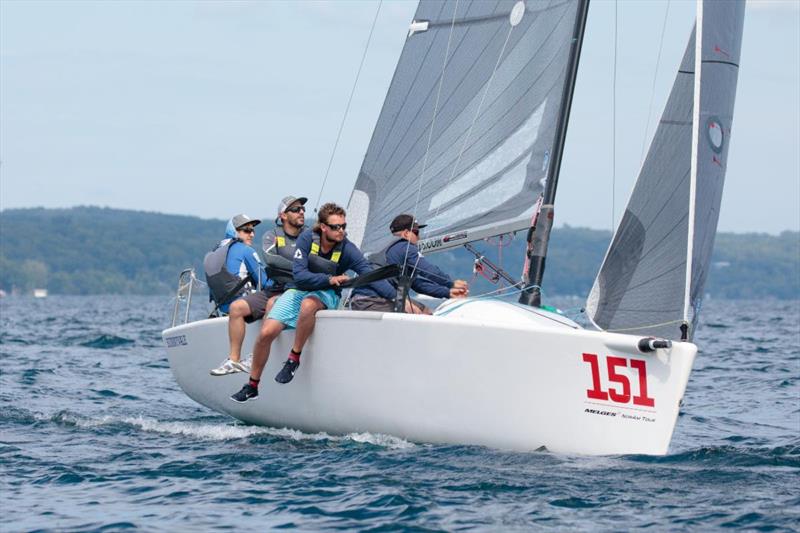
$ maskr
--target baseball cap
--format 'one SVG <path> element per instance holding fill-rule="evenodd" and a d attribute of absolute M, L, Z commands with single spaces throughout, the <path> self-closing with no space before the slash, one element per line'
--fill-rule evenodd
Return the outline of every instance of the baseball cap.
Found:
<path fill-rule="evenodd" d="M 262 222 L 258 219 L 251 219 L 248 215 L 244 214 L 238 214 L 231 219 L 233 227 L 238 230 L 241 227 L 247 224 L 252 224 L 254 227 Z"/>
<path fill-rule="evenodd" d="M 287 208 L 297 201 L 301 205 L 305 205 L 308 199 L 306 197 L 302 197 L 286 196 L 280 201 L 277 211 L 278 215 L 285 212 Z"/>
<path fill-rule="evenodd" d="M 390 225 L 390 231 L 394 233 L 405 230 L 410 230 L 415 227 L 421 229 L 428 225 L 424 224 L 420 225 L 411 215 L 407 214 L 400 214 L 394 218 Z"/>

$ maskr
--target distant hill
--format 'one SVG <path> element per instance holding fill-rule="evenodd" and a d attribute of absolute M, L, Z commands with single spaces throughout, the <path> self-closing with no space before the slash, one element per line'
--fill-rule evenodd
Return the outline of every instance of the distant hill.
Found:
<path fill-rule="evenodd" d="M 52 294 L 167 294 L 175 290 L 178 272 L 192 265 L 202 277 L 202 258 L 224 235 L 225 221 L 156 213 L 93 207 L 78 207 L 69 209 L 11 209 L 0 212 L 0 289 L 27 293 L 34 288 L 47 288 Z M 718 233 L 706 292 L 715 297 L 738 298 L 800 298 L 800 233 L 785 232 L 780 235 Z M 551 238 L 544 286 L 545 296 L 566 295 L 586 296 L 608 245 L 611 232 L 564 226 L 555 229 Z M 524 235 L 520 233 L 502 248 L 502 262 L 498 257 L 497 239 L 474 244 L 493 261 L 502 263 L 512 276 L 518 277 L 525 246 Z M 457 277 L 473 281 L 472 256 L 462 248 L 429 256 L 434 261 Z M 491 290 L 492 284 L 475 278 L 475 293 Z M 272 225 L 267 222 L 256 228 L 262 232 Z M 261 235 L 258 231 L 255 242 L 260 243 Z"/>

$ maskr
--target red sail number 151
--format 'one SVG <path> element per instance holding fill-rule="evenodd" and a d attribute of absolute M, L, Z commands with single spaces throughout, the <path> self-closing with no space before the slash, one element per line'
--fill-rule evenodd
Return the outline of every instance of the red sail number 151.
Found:
<path fill-rule="evenodd" d="M 596 354 L 583 353 L 583 361 L 590 364 L 592 375 L 592 389 L 587 389 L 587 397 L 596 400 L 610 401 L 618 403 L 629 403 L 631 399 L 631 384 L 627 375 L 617 373 L 617 368 L 622 367 L 626 368 L 629 366 L 638 371 L 638 380 L 639 394 L 632 397 L 633 405 L 655 407 L 655 400 L 648 396 L 647 381 L 646 360 L 628 359 L 622 357 L 606 356 L 608 382 L 618 384 L 620 388 L 609 387 L 607 391 L 602 390 L 598 357 Z"/>

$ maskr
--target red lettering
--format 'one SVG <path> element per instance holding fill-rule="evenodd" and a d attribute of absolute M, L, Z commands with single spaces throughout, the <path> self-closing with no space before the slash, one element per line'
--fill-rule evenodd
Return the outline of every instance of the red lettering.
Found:
<path fill-rule="evenodd" d="M 628 403 L 632 400 L 634 405 L 649 407 L 655 407 L 655 399 L 648 395 L 646 361 L 613 356 L 606 356 L 607 377 L 609 382 L 619 385 L 616 387 L 609 387 L 607 391 L 603 389 L 600 373 L 600 367 L 598 355 L 583 352 L 583 361 L 590 364 L 592 377 L 592 388 L 586 390 L 587 397 L 594 400 L 611 401 L 617 403 Z M 638 380 L 638 395 L 632 395 L 631 381 L 626 374 L 617 372 L 620 367 L 627 368 L 630 361 L 630 368 L 637 370 Z"/>
<path fill-rule="evenodd" d="M 588 362 L 591 366 L 593 389 L 587 389 L 587 396 L 591 399 L 603 400 L 608 401 L 608 394 L 602 390 L 598 360 L 598 356 L 595 354 L 583 353 L 583 361 Z"/>
<path fill-rule="evenodd" d="M 620 392 L 613 388 L 609 388 L 608 394 L 612 401 L 620 403 L 629 403 L 631 394 L 630 383 L 626 375 L 618 374 L 615 369 L 619 366 L 627 367 L 627 360 L 623 358 L 609 356 L 607 359 L 608 377 L 610 382 L 620 384 L 622 387 L 622 391 Z"/>
<path fill-rule="evenodd" d="M 633 404 L 642 406 L 654 407 L 655 401 L 653 398 L 648 397 L 647 382 L 646 361 L 631 359 L 630 362 L 631 367 L 638 370 L 639 384 L 639 395 L 633 397 Z"/>

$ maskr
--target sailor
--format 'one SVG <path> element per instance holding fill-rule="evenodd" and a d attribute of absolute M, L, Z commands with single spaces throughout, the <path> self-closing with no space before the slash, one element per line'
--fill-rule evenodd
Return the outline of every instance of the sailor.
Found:
<path fill-rule="evenodd" d="M 287 283 L 288 290 L 279 297 L 263 324 L 254 348 L 253 360 L 249 381 L 231 399 L 239 403 L 258 398 L 258 388 L 262 373 L 268 359 L 271 345 L 284 328 L 297 328 L 290 354 L 282 369 L 274 379 L 279 383 L 291 382 L 299 365 L 303 346 L 313 331 L 317 312 L 324 309 L 336 309 L 340 298 L 340 285 L 351 279 L 344 273 L 351 270 L 361 275 L 371 271 L 371 266 L 356 246 L 346 238 L 346 214 L 343 208 L 333 203 L 327 203 L 320 208 L 317 222 L 312 230 L 306 230 L 298 237 L 293 264 L 293 280 Z M 395 291 L 385 280 L 374 285 L 379 294 L 386 298 L 392 298 Z"/>
<path fill-rule="evenodd" d="M 286 281 L 291 279 L 291 270 L 296 238 L 305 227 L 304 220 L 306 197 L 287 196 L 278 204 L 276 226 L 273 230 L 267 231 L 262 238 L 262 246 L 267 272 L 272 284 L 259 291 L 252 292 L 230 304 L 228 325 L 229 341 L 229 355 L 218 367 L 211 370 L 210 375 L 220 376 L 242 371 L 249 371 L 250 361 L 241 361 L 241 350 L 246 331 L 246 324 L 262 319 L 269 311 L 277 297 L 284 292 Z"/>
<path fill-rule="evenodd" d="M 262 249 L 268 275 L 273 282 L 270 298 L 266 308 L 268 313 L 278 296 L 285 292 L 287 283 L 291 282 L 293 277 L 292 270 L 297 238 L 306 229 L 305 222 L 305 205 L 307 201 L 306 197 L 287 196 L 282 199 L 278 207 L 278 216 L 275 221 L 276 227 L 271 231 L 266 232 L 262 239 Z"/>
<path fill-rule="evenodd" d="M 389 228 L 395 239 L 373 259 L 373 263 L 379 266 L 391 264 L 400 265 L 411 278 L 411 287 L 415 292 L 437 298 L 462 298 L 469 295 L 468 283 L 463 280 L 453 280 L 438 267 L 429 261 L 420 253 L 417 245 L 420 231 L 425 225 L 420 225 L 410 214 L 400 214 L 393 219 Z M 354 289 L 350 301 L 350 308 L 354 310 L 389 311 L 394 310 L 394 297 L 386 299 L 375 291 L 371 283 Z M 431 314 L 431 310 L 421 303 L 410 298 L 406 301 L 405 313 Z"/>
<path fill-rule="evenodd" d="M 216 302 L 220 311 L 224 313 L 235 311 L 237 318 L 233 320 L 235 325 L 242 308 L 247 306 L 246 299 L 252 298 L 252 294 L 260 294 L 262 288 L 269 287 L 273 283 L 269 279 L 256 251 L 252 247 L 255 232 L 254 228 L 261 220 L 251 218 L 243 213 L 233 217 L 228 223 L 226 230 L 226 239 L 220 242 L 215 249 L 207 254 L 204 260 L 204 268 L 211 295 L 211 299 Z M 232 349 L 228 358 L 217 368 L 211 370 L 211 375 L 221 375 L 248 370 L 240 361 L 240 340 L 236 352 Z M 229 336 L 232 322 L 229 318 Z"/>

